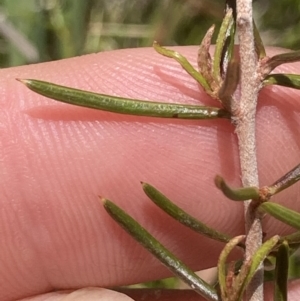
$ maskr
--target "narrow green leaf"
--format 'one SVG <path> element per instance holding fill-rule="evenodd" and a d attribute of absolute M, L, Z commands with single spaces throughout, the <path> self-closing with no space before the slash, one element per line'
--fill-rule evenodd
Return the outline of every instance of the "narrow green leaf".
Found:
<path fill-rule="evenodd" d="M 255 49 L 259 60 L 264 59 L 262 58 L 266 57 L 266 53 L 264 45 L 259 32 L 253 19 L 254 40 L 255 44 Z"/>
<path fill-rule="evenodd" d="M 277 253 L 276 259 L 275 278 L 274 299 L 274 301 L 287 301 L 287 285 L 288 279 L 289 257 L 289 248 L 288 244 L 285 240 L 279 247 Z"/>
<path fill-rule="evenodd" d="M 287 208 L 281 205 L 271 202 L 263 202 L 259 207 L 259 209 L 269 214 L 275 218 L 299 230 L 300 230 L 300 214 L 297 212 Z"/>
<path fill-rule="evenodd" d="M 295 62 L 300 61 L 300 51 L 291 51 L 291 52 L 279 54 L 272 57 L 267 61 L 264 67 L 263 73 L 266 75 L 267 75 L 274 69 L 282 64 Z"/>
<path fill-rule="evenodd" d="M 130 216 L 126 213 L 120 208 L 112 202 L 106 199 L 102 199 L 103 204 L 105 209 L 112 218 L 128 233 L 145 248 L 167 267 L 176 275 L 186 283 L 193 289 L 202 296 L 207 299 L 213 301 L 220 301 L 217 293 L 214 288 L 207 283 L 199 277 L 189 268 L 180 260 L 177 258 L 157 240 L 146 230 Z"/>
<path fill-rule="evenodd" d="M 230 72 L 228 69 L 229 64 L 236 60 L 234 51 L 235 45 L 235 37 L 236 27 L 235 23 L 236 19 L 234 16 L 234 11 L 233 14 L 233 20 L 232 24 L 229 28 L 227 33 L 225 42 L 222 50 L 221 63 L 221 67 L 220 65 L 221 70 L 221 74 L 222 78 Z"/>
<path fill-rule="evenodd" d="M 191 75 L 204 89 L 207 93 L 211 93 L 212 92 L 208 83 L 202 74 L 197 71 L 188 61 L 186 58 L 177 52 L 160 46 L 157 42 L 154 42 L 153 45 L 154 49 L 159 53 L 167 57 L 175 59 L 189 75 Z"/>
<path fill-rule="evenodd" d="M 300 75 L 294 74 L 271 74 L 267 76 L 266 76 L 263 82 L 263 84 L 264 86 L 269 85 L 277 85 L 292 88 L 296 89 L 300 89 Z"/>
<path fill-rule="evenodd" d="M 227 185 L 227 184 L 222 177 L 217 175 L 215 178 L 215 183 L 217 187 L 221 190 L 226 197 L 232 200 L 237 201 L 242 201 L 254 199 L 258 199 L 259 197 L 259 192 L 258 188 L 254 187 L 246 187 L 237 189 L 233 189 Z"/>
<path fill-rule="evenodd" d="M 230 239 L 230 237 L 214 229 L 207 226 L 195 218 L 191 216 L 173 203 L 164 195 L 154 187 L 147 183 L 142 183 L 143 190 L 150 199 L 159 207 L 165 212 L 172 217 L 182 224 L 199 233 L 216 240 L 223 242 L 228 242 Z"/>
<path fill-rule="evenodd" d="M 268 187 L 269 193 L 272 195 L 276 194 L 285 189 L 289 187 L 294 184 L 300 180 L 300 164 L 299 164 L 274 183 Z"/>
<path fill-rule="evenodd" d="M 231 30 L 234 24 L 232 9 L 228 8 L 230 9 L 227 9 L 225 17 L 223 19 L 219 33 L 217 38 L 213 64 L 213 72 L 214 78 L 217 82 L 221 82 L 221 66 L 222 56 L 227 37 L 231 34 L 232 34 Z"/>
<path fill-rule="evenodd" d="M 224 107 L 229 111 L 231 111 L 231 104 L 232 96 L 236 89 L 239 82 L 239 78 L 240 66 L 238 62 L 239 61 L 231 60 L 228 65 L 226 75 L 218 94 L 219 98 L 221 101 Z"/>
<path fill-rule="evenodd" d="M 258 250 L 255 253 L 249 260 L 251 263 L 250 268 L 247 273 L 246 277 L 243 276 L 244 279 L 239 279 L 239 274 L 236 279 L 237 283 L 241 283 L 240 287 L 238 288 L 237 299 L 233 299 L 238 301 L 242 300 L 243 295 L 245 291 L 245 290 L 261 264 L 267 256 L 277 244 L 280 238 L 278 235 L 276 235 L 262 244 Z M 247 265 L 247 261 L 245 261 L 243 265 Z"/>
<path fill-rule="evenodd" d="M 87 107 L 111 112 L 123 114 L 135 115 L 152 117 L 167 118 L 192 119 L 201 119 L 230 118 L 229 113 L 223 109 L 211 107 L 177 104 L 171 104 L 160 102 L 144 101 L 118 97 L 90 92 L 58 85 L 52 83 L 30 79 L 22 79 L 21 82 L 25 84 L 28 88 L 37 93 L 50 98 L 63 102 L 79 106 Z"/>
<path fill-rule="evenodd" d="M 240 67 L 239 61 L 235 58 L 234 51 L 235 33 L 236 29 L 235 22 L 236 17 L 234 17 L 234 10 L 233 14 L 230 18 L 230 24 L 226 36 L 222 51 L 220 64 L 222 81 L 218 91 L 218 97 L 222 103 L 224 108 L 231 112 L 231 106 L 232 96 L 236 89 L 240 79 L 239 77 Z M 227 7 L 227 14 L 229 11 Z M 233 9 L 237 9 L 234 6 Z"/>
<path fill-rule="evenodd" d="M 228 242 L 223 249 L 219 257 L 218 264 L 218 279 L 221 291 L 222 300 L 228 300 L 228 296 L 232 293 L 231 291 L 232 287 L 227 287 L 227 280 L 226 282 L 227 274 L 227 267 L 226 262 L 229 255 L 234 248 L 244 240 L 246 236 L 245 235 L 241 235 L 236 237 L 235 237 Z"/>

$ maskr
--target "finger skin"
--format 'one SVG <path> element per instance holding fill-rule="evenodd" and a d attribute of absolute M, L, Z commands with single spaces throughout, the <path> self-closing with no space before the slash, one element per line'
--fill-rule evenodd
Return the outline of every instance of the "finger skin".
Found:
<path fill-rule="evenodd" d="M 30 91 L 14 78 L 34 78 L 97 92 L 133 98 L 195 104 L 218 105 L 205 95 L 201 88 L 172 60 L 158 55 L 150 48 L 107 52 L 55 62 L 0 70 L 0 144 L 1 179 L 0 256 L 0 295 L 3 301 L 7 301 L 60 289 L 80 288 L 86 286 L 116 286 L 151 280 L 169 275 L 168 271 L 113 222 L 99 203 L 98 195 L 111 199 L 128 212 L 178 256 L 194 269 L 202 269 L 215 265 L 223 245 L 197 235 L 179 225 L 157 209 L 142 192 L 140 181 L 148 182 L 159 189 L 178 205 L 211 226 L 233 235 L 241 234 L 244 228 L 242 204 L 226 200 L 213 184 L 214 175 L 221 174 L 231 185 L 240 185 L 238 151 L 234 128 L 228 121 L 184 121 L 125 116 L 62 104 L 37 95 Z M 299 91 L 273 87 L 264 89 L 260 95 L 257 117 L 257 146 L 260 182 L 264 185 L 272 183 L 299 162 Z M 275 199 L 299 211 L 299 185 L 296 185 Z M 286 233 L 290 231 L 288 227 L 266 217 L 265 230 L 268 235 Z M 178 47 L 179 51 L 195 64 L 197 47 Z M 296 73 L 300 67 L 299 63 L 282 68 L 283 72 Z"/>
<path fill-rule="evenodd" d="M 44 294 L 39 296 L 30 297 L 19 301 L 75 301 L 79 300 L 92 301 L 99 301 L 103 300 L 107 301 L 114 300 L 123 301 L 124 297 L 131 298 L 130 300 L 141 301 L 174 301 L 178 300 L 193 301 L 201 301 L 206 299 L 201 298 L 198 294 L 191 290 L 150 289 L 123 289 L 117 292 L 106 290 L 106 296 L 104 296 L 104 289 L 98 288 L 89 288 L 72 291 L 62 291 Z M 82 299 L 74 299 L 79 295 Z M 112 298 L 116 299 L 108 299 L 110 293 Z M 95 296 L 99 299 L 94 299 Z M 118 296 L 115 294 L 121 294 Z"/>
<path fill-rule="evenodd" d="M 120 289 L 120 296 L 114 295 L 118 292 L 111 292 L 107 290 L 107 294 L 103 300 L 108 301 L 109 293 L 118 300 L 122 301 L 125 295 L 130 297 L 136 301 L 179 301 L 183 300 L 188 301 L 200 301 L 205 299 L 200 297 L 198 294 L 191 290 L 186 290 L 182 289 L 178 290 L 164 289 Z M 104 289 L 98 288 L 87 288 L 74 291 L 63 291 L 48 293 L 41 295 L 20 300 L 21 301 L 65 301 L 65 298 L 76 298 L 80 293 L 80 297 L 86 301 L 94 301 L 97 296 L 97 301 L 101 300 L 100 297 L 102 297 Z M 299 286 L 300 280 L 294 281 L 289 284 L 288 300 L 299 300 Z M 273 301 L 273 288 L 271 284 L 267 284 L 265 287 L 265 301 Z M 72 299 L 66 301 L 73 301 Z M 96 293 L 99 293 L 95 297 Z"/>
<path fill-rule="evenodd" d="M 60 291 L 54 292 L 32 297 L 26 298 L 19 301 L 83 301 L 81 300 L 90 301 L 98 301 L 102 300 L 109 301 L 133 301 L 133 299 L 123 293 L 107 289 L 94 287 L 89 287 L 71 291 Z"/>

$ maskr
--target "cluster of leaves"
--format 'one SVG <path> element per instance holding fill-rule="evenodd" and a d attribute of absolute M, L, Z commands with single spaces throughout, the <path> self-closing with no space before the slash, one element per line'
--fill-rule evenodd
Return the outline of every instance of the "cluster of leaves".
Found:
<path fill-rule="evenodd" d="M 259 266 L 263 263 L 271 267 L 266 274 L 266 279 L 275 281 L 275 300 L 287 300 L 287 289 L 289 257 L 300 244 L 300 214 L 283 206 L 270 201 L 272 196 L 294 184 L 300 179 L 300 164 L 284 176 L 271 185 L 263 187 L 246 187 L 235 189 L 231 188 L 220 175 L 215 177 L 215 184 L 228 199 L 236 201 L 245 201 L 251 199 L 256 202 L 258 212 L 266 213 L 296 229 L 295 233 L 282 237 L 277 235 L 265 241 L 252 258 L 246 258 L 231 264 L 227 263 L 228 254 L 235 248 L 244 249 L 245 234 L 233 238 L 206 225 L 194 218 L 171 202 L 166 196 L 149 184 L 142 182 L 142 187 L 147 196 L 166 213 L 184 225 L 200 234 L 225 243 L 225 247 L 220 255 L 218 265 L 218 290 L 205 282 L 158 241 L 131 217 L 115 204 L 106 198 L 102 200 L 105 209 L 125 230 L 173 272 L 197 292 L 208 300 L 222 300 L 233 301 L 242 300 L 244 292 Z M 234 113 L 231 105 L 235 91 L 239 83 L 239 74 L 240 70 L 239 61 L 234 50 L 235 20 L 233 8 L 228 7 L 218 36 L 213 58 L 209 53 L 214 26 L 208 30 L 200 45 L 198 56 L 198 71 L 178 52 L 161 47 L 158 43 L 154 42 L 154 48 L 158 53 L 176 60 L 203 88 L 207 93 L 220 104 L 215 107 L 209 107 L 193 105 L 171 104 L 128 99 L 79 90 L 33 79 L 25 79 L 21 80 L 28 88 L 42 95 L 64 102 L 76 105 L 125 114 L 151 116 L 165 118 L 198 119 L 206 119 L 225 118 L 234 123 Z M 266 56 L 265 50 L 258 32 L 254 23 L 255 42 L 259 75 L 259 88 L 273 84 L 300 89 L 300 76 L 291 74 L 270 74 L 274 69 L 281 64 L 300 60 L 300 52 L 291 52 L 278 55 L 270 58 Z"/>

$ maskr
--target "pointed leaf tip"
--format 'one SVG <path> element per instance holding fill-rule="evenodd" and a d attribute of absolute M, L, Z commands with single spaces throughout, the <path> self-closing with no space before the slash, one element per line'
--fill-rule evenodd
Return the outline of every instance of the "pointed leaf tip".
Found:
<path fill-rule="evenodd" d="M 189 268 L 180 260 L 175 256 L 167 249 L 144 228 L 136 221 L 122 209 L 112 202 L 106 199 L 106 204 L 105 208 L 109 215 L 129 234 L 138 242 L 151 253 L 161 262 L 166 266 L 176 275 L 185 282 L 192 288 L 197 292 L 208 300 L 215 301 L 219 301 L 218 295 L 215 289 L 210 285 L 204 281 L 199 277 Z"/>
<path fill-rule="evenodd" d="M 230 240 L 229 236 L 218 231 L 210 227 L 193 217 L 176 205 L 170 201 L 167 197 L 154 187 L 147 183 L 144 182 L 143 189 L 147 196 L 160 208 L 170 216 L 182 224 L 199 233 L 206 236 L 219 241 L 226 242 Z"/>
<path fill-rule="evenodd" d="M 105 198 L 100 195 L 98 195 L 100 201 L 105 201 Z"/>
<path fill-rule="evenodd" d="M 15 78 L 16 80 L 26 85 L 28 85 L 30 82 L 31 81 L 27 79 Z"/>
<path fill-rule="evenodd" d="M 226 12 L 218 34 L 215 50 L 213 64 L 213 74 L 216 81 L 219 82 L 221 81 L 221 70 L 222 54 L 224 51 L 224 47 L 226 44 L 226 39 L 230 36 L 231 32 L 231 28 L 234 26 L 233 13 L 231 8 L 228 8 Z"/>

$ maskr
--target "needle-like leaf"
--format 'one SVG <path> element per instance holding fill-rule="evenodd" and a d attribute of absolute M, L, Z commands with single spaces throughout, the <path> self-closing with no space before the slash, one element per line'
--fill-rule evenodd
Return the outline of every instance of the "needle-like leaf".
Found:
<path fill-rule="evenodd" d="M 300 75 L 296 74 L 271 74 L 267 76 L 266 76 L 263 82 L 263 84 L 264 86 L 269 85 L 277 85 L 292 88 L 296 89 L 300 89 Z"/>
<path fill-rule="evenodd" d="M 231 110 L 231 102 L 232 96 L 236 89 L 239 82 L 239 75 L 240 67 L 238 61 L 232 60 L 231 60 L 228 65 L 226 75 L 218 94 L 219 98 L 221 101 L 224 107 L 229 111 Z"/>
<path fill-rule="evenodd" d="M 262 244 L 252 257 L 251 259 L 247 259 L 251 262 L 250 268 L 247 271 L 246 277 L 243 276 L 245 275 L 239 274 L 236 279 L 236 284 L 237 282 L 238 286 L 237 288 L 236 286 L 237 298 L 233 300 L 241 301 L 245 290 L 256 272 L 261 263 L 263 262 L 266 257 L 272 250 L 276 245 L 278 242 L 280 238 L 278 235 L 276 235 Z M 244 265 L 248 265 L 247 260 L 244 263 Z M 240 279 L 240 275 L 245 279 Z"/>
<path fill-rule="evenodd" d="M 221 190 L 226 197 L 232 200 L 237 201 L 242 201 L 254 199 L 259 199 L 259 192 L 258 188 L 254 187 L 245 187 L 237 189 L 233 189 L 227 185 L 225 181 L 222 177 L 217 175 L 215 178 L 215 183 L 217 187 Z"/>
<path fill-rule="evenodd" d="M 105 209 L 112 218 L 128 233 L 137 241 L 158 259 L 176 275 L 186 283 L 193 289 L 208 300 L 215 301 L 220 301 L 219 297 L 215 289 L 203 280 L 198 276 L 180 260 L 177 258 L 157 240 L 146 230 L 130 216 L 126 213 L 120 208 L 112 202 L 106 199 L 102 199 L 103 204 Z"/>
<path fill-rule="evenodd" d="M 227 267 L 226 262 L 229 255 L 233 249 L 245 239 L 245 235 L 241 235 L 231 239 L 225 246 L 222 251 L 219 257 L 218 264 L 218 278 L 219 284 L 221 291 L 222 300 L 228 300 L 228 295 L 232 293 L 232 287 L 228 287 L 227 280 L 226 282 L 227 274 Z"/>
<path fill-rule="evenodd" d="M 230 239 L 230 237 L 214 229 L 209 227 L 187 213 L 170 201 L 168 198 L 155 188 L 149 184 L 145 183 L 142 183 L 143 190 L 150 199 L 159 207 L 165 212 L 172 217 L 182 224 L 199 233 L 216 240 L 223 242 L 228 242 Z"/>
<path fill-rule="evenodd" d="M 299 230 L 300 230 L 300 214 L 297 212 L 276 203 L 270 202 L 263 202 L 259 207 L 259 209 L 269 214 L 275 218 Z"/>
<path fill-rule="evenodd" d="M 287 285 L 288 279 L 289 257 L 289 247 L 288 243 L 285 241 L 279 246 L 276 257 L 275 278 L 274 297 L 274 301 L 287 301 Z"/>
<path fill-rule="evenodd" d="M 234 17 L 232 25 L 229 29 L 227 33 L 226 39 L 223 47 L 221 59 L 221 67 L 220 65 L 221 71 L 221 75 L 223 79 L 224 75 L 228 75 L 229 70 L 228 69 L 228 65 L 229 65 L 231 61 L 236 61 L 235 52 L 234 54 L 235 40 L 235 36 L 236 28 L 235 23 L 235 19 Z"/>
<path fill-rule="evenodd" d="M 205 91 L 209 94 L 212 92 L 210 86 L 204 76 L 193 67 L 184 56 L 177 52 L 166 48 L 161 46 L 156 42 L 154 42 L 153 45 L 154 49 L 159 53 L 167 57 L 175 59 L 182 67 L 185 71 L 189 74 L 203 87 Z"/>
<path fill-rule="evenodd" d="M 285 189 L 286 189 L 300 180 L 300 164 L 299 164 L 291 170 L 278 180 L 267 188 L 270 195 L 272 195 L 276 194 Z"/>
<path fill-rule="evenodd" d="M 43 81 L 31 79 L 18 79 L 30 89 L 35 92 L 44 96 L 63 102 L 75 105 L 97 109 L 116 113 L 143 116 L 165 118 L 194 119 L 201 119 L 230 118 L 230 114 L 225 110 L 220 108 L 178 104 L 170 104 L 161 102 L 157 102 L 137 100 L 95 93 L 63 86 Z"/>
<path fill-rule="evenodd" d="M 300 51 L 291 51 L 291 52 L 279 54 L 272 57 L 267 61 L 264 67 L 263 74 L 267 75 L 274 69 L 282 64 L 295 62 L 300 61 Z"/>
<path fill-rule="evenodd" d="M 228 37 L 233 34 L 231 30 L 234 24 L 232 9 L 228 8 L 230 9 L 227 9 L 226 14 L 221 25 L 218 36 L 217 38 L 213 64 L 213 75 L 216 82 L 220 82 L 221 80 L 221 64 L 223 52 L 227 37 Z"/>

